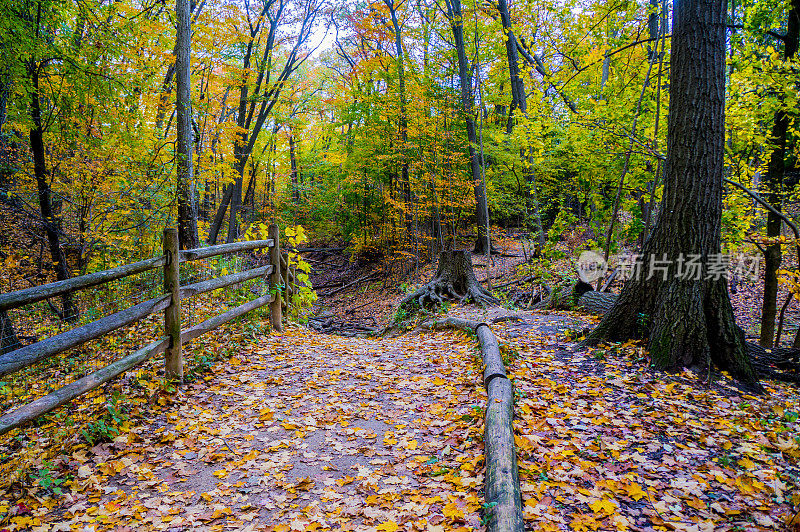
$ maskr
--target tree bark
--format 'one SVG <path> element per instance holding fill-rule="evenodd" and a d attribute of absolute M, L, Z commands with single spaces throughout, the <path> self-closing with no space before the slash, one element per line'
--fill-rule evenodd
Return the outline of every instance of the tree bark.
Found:
<path fill-rule="evenodd" d="M 465 250 L 441 251 L 436 274 L 432 280 L 404 298 L 400 303 L 399 308 L 407 308 L 411 305 L 416 305 L 420 308 L 441 304 L 447 300 L 454 299 L 461 302 L 471 301 L 481 305 L 492 305 L 499 304 L 499 300 L 481 286 L 475 275 L 472 263 L 471 252 Z"/>
<path fill-rule="evenodd" d="M 389 9 L 395 36 L 395 50 L 396 54 L 400 103 L 400 113 L 398 126 L 401 142 L 400 149 L 402 161 L 400 185 L 403 195 L 405 210 L 405 223 L 408 231 L 411 227 L 411 200 L 411 190 L 409 174 L 409 165 L 406 156 L 406 144 L 408 140 L 407 111 L 407 101 L 405 83 L 404 60 L 404 52 L 402 44 L 402 36 L 394 0 L 383 0 Z"/>
<path fill-rule="evenodd" d="M 515 107 L 527 118 L 527 95 L 525 89 L 524 81 L 520 75 L 519 60 L 519 44 L 514 33 L 508 5 L 506 0 L 499 0 L 497 6 L 506 37 L 505 41 L 512 96 L 506 128 L 507 134 L 512 134 L 514 125 L 513 114 Z M 545 238 L 536 188 L 534 158 L 532 151 L 526 152 L 525 148 L 520 148 L 520 158 L 526 168 L 525 175 L 527 186 L 526 195 L 526 207 L 533 212 L 540 246 L 544 246 Z"/>
<path fill-rule="evenodd" d="M 725 45 L 725 2 L 720 0 L 685 0 L 675 5 L 673 17 L 672 60 L 670 77 L 671 99 L 668 126 L 668 145 L 664 176 L 664 191 L 659 219 L 644 247 L 645 266 L 649 266 L 649 260 L 669 262 L 652 276 L 645 272 L 627 282 L 615 305 L 585 341 L 589 346 L 603 341 L 648 337 L 648 347 L 654 364 L 661 369 L 695 366 L 708 367 L 713 363 L 756 391 L 761 391 L 757 375 L 747 355 L 742 330 L 736 326 L 724 276 L 712 276 L 708 267 L 709 261 L 720 256 L 724 141 Z M 697 276 L 693 270 L 687 274 L 687 258 L 696 258 L 700 265 Z"/>
<path fill-rule="evenodd" d="M 789 115 L 786 109 L 782 105 L 775 113 L 771 136 L 773 147 L 768 164 L 767 173 L 765 181 L 768 188 L 767 201 L 778 211 L 782 211 L 783 188 Z M 782 259 L 781 243 L 767 245 L 765 252 L 765 266 L 764 293 L 762 307 L 760 345 L 766 348 L 772 347 L 775 334 L 775 321 L 777 306 L 778 283 L 777 272 L 781 265 Z M 784 60 L 791 60 L 798 50 L 798 34 L 800 30 L 800 0 L 792 0 L 787 23 L 787 29 L 784 39 Z M 781 236 L 782 220 L 778 214 L 768 210 L 766 233 L 768 237 L 775 238 Z"/>
<path fill-rule="evenodd" d="M 447 14 L 453 36 L 458 59 L 458 67 L 462 104 L 466 125 L 471 174 L 473 179 L 476 208 L 476 220 L 477 238 L 474 253 L 485 253 L 487 218 L 486 220 L 487 205 L 486 192 L 482 182 L 481 171 L 482 162 L 476 148 L 478 141 L 474 118 L 473 101 L 470 89 L 472 84 L 470 70 L 466 55 L 463 32 L 463 20 L 460 0 L 446 0 Z"/>
<path fill-rule="evenodd" d="M 288 137 L 290 156 L 291 179 L 292 189 L 292 196 L 295 206 L 295 213 L 300 200 L 298 177 L 298 169 L 296 152 L 295 141 L 292 128 L 290 128 Z"/>
<path fill-rule="evenodd" d="M 176 70 L 177 92 L 176 96 L 177 114 L 177 191 L 179 243 L 185 250 L 200 247 L 197 228 L 197 210 L 194 191 L 193 158 L 193 139 L 190 68 L 191 56 L 191 13 L 189 0 L 176 0 L 177 33 L 176 38 Z"/>
<path fill-rule="evenodd" d="M 30 138 L 31 150 L 34 161 L 34 174 L 36 182 L 41 215 L 48 243 L 49 250 L 58 281 L 69 279 L 70 275 L 65 255 L 61 247 L 60 238 L 60 219 L 54 214 L 51 199 L 51 191 L 46 164 L 44 142 L 43 137 L 44 133 L 42 121 L 39 82 L 39 69 L 41 65 L 31 59 L 28 65 L 28 72 L 32 85 L 30 107 L 29 111 L 33 126 L 30 131 Z M 72 320 L 77 318 L 77 310 L 73 303 L 72 294 L 64 292 L 62 299 L 61 319 Z"/>

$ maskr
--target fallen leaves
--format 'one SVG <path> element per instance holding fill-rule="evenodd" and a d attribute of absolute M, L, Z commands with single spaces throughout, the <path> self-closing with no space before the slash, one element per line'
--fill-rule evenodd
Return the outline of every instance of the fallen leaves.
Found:
<path fill-rule="evenodd" d="M 506 340 L 522 353 L 510 370 L 516 384 L 518 421 L 515 426 L 526 521 L 537 530 L 545 523 L 575 530 L 678 530 L 699 532 L 709 530 L 783 530 L 798 507 L 796 472 L 800 434 L 793 412 L 798 410 L 798 390 L 782 384 L 766 383 L 769 393 L 757 398 L 739 393 L 728 379 L 721 376 L 711 388 L 702 385 L 695 374 L 651 374 L 643 363 L 642 348 L 630 343 L 591 351 L 570 352 L 558 345 L 555 335 L 529 329 Z"/>
<path fill-rule="evenodd" d="M 386 340 L 344 339 L 291 328 L 282 336 L 265 337 L 249 351 L 213 367 L 213 379 L 199 381 L 182 389 L 170 404 L 152 403 L 148 424 L 136 425 L 114 442 L 77 449 L 58 463 L 58 475 L 71 476 L 64 500 L 40 495 L 25 498 L 31 509 L 29 514 L 8 516 L 0 529 L 66 526 L 71 529 L 122 529 L 126 526 L 148 529 L 231 528 L 294 531 L 366 528 L 373 530 L 467 530 L 480 528 L 482 472 L 482 418 L 465 415 L 483 401 L 480 369 L 471 353 L 471 340 L 451 332 Z M 0 508 L 9 495 L 0 492 Z"/>

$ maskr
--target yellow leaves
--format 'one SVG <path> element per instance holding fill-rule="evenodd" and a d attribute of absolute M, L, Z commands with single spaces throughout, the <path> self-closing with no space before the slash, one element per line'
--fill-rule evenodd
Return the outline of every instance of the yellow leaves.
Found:
<path fill-rule="evenodd" d="M 593 502 L 589 504 L 589 506 L 595 514 L 605 516 L 613 514 L 617 509 L 617 505 L 612 501 L 608 499 L 601 499 Z"/>
<path fill-rule="evenodd" d="M 387 447 L 398 444 L 398 440 L 394 437 L 394 433 L 392 431 L 388 431 L 384 434 L 383 443 Z"/>
<path fill-rule="evenodd" d="M 418 446 L 418 443 L 416 439 L 414 439 L 407 442 L 404 447 L 408 450 L 416 450 Z"/>
<path fill-rule="evenodd" d="M 274 411 L 272 409 L 268 408 L 264 408 L 260 410 L 259 411 L 259 420 L 262 421 L 270 421 L 272 420 L 274 415 Z"/>
<path fill-rule="evenodd" d="M 602 525 L 601 521 L 596 520 L 593 516 L 584 514 L 572 514 L 572 520 L 569 527 L 577 532 L 598 531 Z"/>
<path fill-rule="evenodd" d="M 226 507 L 218 507 L 214 509 L 212 515 L 212 519 L 217 519 L 223 517 L 232 515 L 233 513 L 230 508 Z"/>
<path fill-rule="evenodd" d="M 627 485 L 625 489 L 627 495 L 636 501 L 638 501 L 643 498 L 647 496 L 647 494 L 638 483 L 632 483 Z"/>
<path fill-rule="evenodd" d="M 788 454 L 791 456 L 796 457 L 800 456 L 800 449 L 797 440 L 795 439 L 778 437 L 774 445 L 777 448 L 783 452 Z"/>
<path fill-rule="evenodd" d="M 217 470 L 213 472 L 214 476 L 221 479 L 227 477 L 229 473 L 227 470 L 223 469 L 219 470 Z"/>
<path fill-rule="evenodd" d="M 315 482 L 309 477 L 305 477 L 297 480 L 296 484 L 288 489 L 290 492 L 294 493 L 293 489 L 301 491 L 308 491 L 314 488 Z"/>
<path fill-rule="evenodd" d="M 354 477 L 346 476 L 344 478 L 336 480 L 336 484 L 342 487 L 346 485 L 351 484 L 355 479 Z"/>
<path fill-rule="evenodd" d="M 280 529 L 281 532 L 287 532 L 291 531 L 302 532 L 313 532 L 317 530 L 321 527 L 320 523 L 316 521 L 307 521 L 300 518 L 296 518 L 291 521 L 290 525 Z M 278 527 L 276 527 L 272 530 L 279 531 Z"/>
<path fill-rule="evenodd" d="M 442 511 L 445 517 L 452 522 L 462 522 L 464 519 L 464 515 L 463 510 L 460 509 L 455 502 L 450 502 L 444 506 Z"/>
<path fill-rule="evenodd" d="M 393 521 L 386 521 L 376 526 L 376 531 L 383 532 L 396 532 L 400 527 Z"/>
<path fill-rule="evenodd" d="M 691 499 L 685 504 L 690 507 L 699 510 L 706 510 L 707 508 L 707 504 L 696 497 L 695 497 Z"/>

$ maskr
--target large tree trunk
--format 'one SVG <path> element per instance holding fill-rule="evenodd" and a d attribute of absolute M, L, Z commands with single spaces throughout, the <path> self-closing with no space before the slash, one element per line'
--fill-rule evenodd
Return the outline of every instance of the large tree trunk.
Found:
<path fill-rule="evenodd" d="M 190 21 L 191 17 L 189 0 L 176 0 L 177 35 L 176 42 L 177 111 L 177 191 L 179 240 L 181 247 L 188 249 L 200 247 L 197 228 L 197 210 L 195 201 L 193 167 L 193 139 L 190 73 L 191 35 Z"/>
<path fill-rule="evenodd" d="M 401 301 L 399 308 L 404 308 L 415 305 L 422 308 L 440 304 L 448 300 L 456 300 L 461 302 L 470 301 L 482 305 L 492 305 L 499 304 L 499 300 L 481 286 L 475 275 L 470 252 L 465 250 L 458 250 L 454 251 L 441 251 L 436 274 L 432 280 Z"/>
<path fill-rule="evenodd" d="M 767 201 L 778 211 L 782 210 L 783 187 L 789 114 L 782 105 L 775 113 L 771 137 L 773 144 L 773 150 L 770 156 L 765 182 L 768 188 Z M 781 244 L 775 243 L 767 246 L 765 253 L 765 272 L 761 324 L 760 344 L 767 348 L 772 347 L 775 334 L 775 321 L 777 305 L 778 282 L 777 273 L 782 261 Z M 800 0 L 793 0 L 789 13 L 786 33 L 784 37 L 784 59 L 788 61 L 795 56 L 798 48 L 798 34 L 800 30 Z M 781 236 L 782 220 L 777 214 L 770 211 L 767 215 L 767 236 L 773 238 Z"/>
<path fill-rule="evenodd" d="M 746 353 L 743 331 L 736 326 L 724 276 L 709 276 L 708 262 L 720 256 L 724 136 L 725 48 L 725 2 L 720 0 L 686 0 L 675 4 L 673 22 L 670 115 L 668 125 L 668 143 L 661 214 L 643 250 L 644 262 L 668 260 L 663 270 L 648 278 L 647 272 L 628 281 L 615 305 L 586 340 L 587 345 L 603 341 L 647 337 L 651 358 L 657 367 L 664 369 L 692 366 L 708 367 L 713 363 L 755 390 L 761 390 L 756 373 Z M 687 258 L 695 258 L 700 265 L 699 275 L 687 274 Z"/>

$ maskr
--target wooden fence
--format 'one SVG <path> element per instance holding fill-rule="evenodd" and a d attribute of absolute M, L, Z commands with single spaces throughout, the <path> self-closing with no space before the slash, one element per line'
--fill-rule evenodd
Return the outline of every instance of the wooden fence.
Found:
<path fill-rule="evenodd" d="M 1 312 L 162 267 L 165 294 L 84 325 L 0 355 L 0 377 L 11 374 L 77 346 L 139 321 L 156 312 L 164 311 L 164 333 L 162 337 L 113 363 L 0 417 L 0 435 L 10 431 L 80 396 L 161 353 L 165 354 L 165 377 L 171 380 L 183 380 L 182 344 L 192 340 L 247 312 L 270 303 L 270 319 L 273 330 L 282 331 L 283 293 L 291 297 L 295 271 L 288 267 L 288 258 L 280 253 L 279 228 L 274 224 L 269 227 L 268 239 L 233 243 L 179 251 L 177 230 L 169 228 L 164 231 L 162 256 L 79 277 L 0 295 Z M 181 331 L 181 300 L 193 296 L 267 275 L 271 277 L 269 293 Z M 269 264 L 184 286 L 180 286 L 180 264 L 230 253 L 251 251 L 269 247 Z"/>

